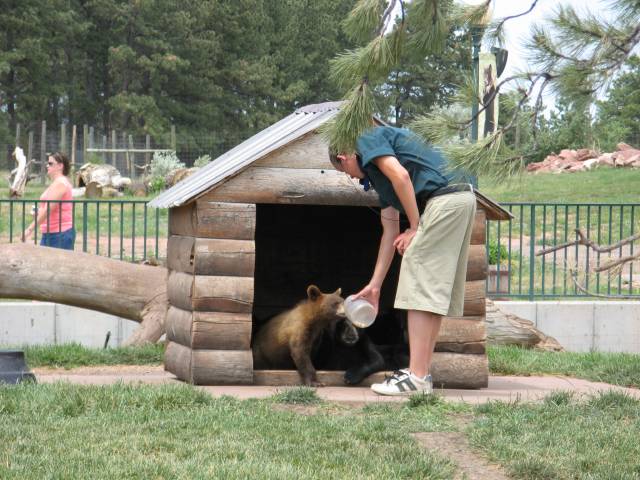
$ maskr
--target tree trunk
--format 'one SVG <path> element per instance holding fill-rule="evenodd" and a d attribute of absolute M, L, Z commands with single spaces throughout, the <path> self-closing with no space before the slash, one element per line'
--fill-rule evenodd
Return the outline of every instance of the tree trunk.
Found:
<path fill-rule="evenodd" d="M 516 345 L 550 351 L 563 351 L 564 349 L 554 338 L 546 335 L 535 327 L 531 321 L 519 317 L 515 315 L 503 312 L 496 306 L 492 300 L 486 299 L 486 311 L 487 343 L 495 345 Z"/>
<path fill-rule="evenodd" d="M 124 345 L 135 345 L 158 341 L 165 331 L 165 319 L 168 306 L 166 296 L 167 274 L 166 268 L 134 264 L 83 253 L 24 244 L 0 245 L 0 298 L 15 298 L 54 302 L 98 311 L 141 322 L 140 328 L 126 341 Z"/>

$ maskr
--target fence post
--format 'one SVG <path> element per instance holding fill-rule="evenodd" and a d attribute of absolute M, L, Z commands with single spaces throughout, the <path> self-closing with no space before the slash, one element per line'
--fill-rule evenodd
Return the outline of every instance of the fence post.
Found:
<path fill-rule="evenodd" d="M 90 127 L 89 128 L 89 148 L 91 149 L 95 148 L 94 141 L 94 127 L 92 126 Z"/>
<path fill-rule="evenodd" d="M 135 152 L 128 152 L 130 160 L 130 170 L 131 168 L 130 176 L 133 180 L 136 176 L 136 171 Z M 129 150 L 133 150 L 134 147 L 133 142 L 133 137 L 132 135 L 128 135 L 128 146 Z"/>
<path fill-rule="evenodd" d="M 77 126 L 74 124 L 72 127 L 71 151 L 71 165 L 75 167 L 76 157 L 76 153 L 77 131 Z"/>
<path fill-rule="evenodd" d="M 111 135 L 112 145 L 112 149 L 116 149 L 117 148 L 117 144 L 116 131 L 112 129 Z M 111 156 L 112 161 L 112 165 L 117 168 L 116 164 L 117 162 L 117 153 L 113 152 Z"/>
<path fill-rule="evenodd" d="M 529 292 L 529 300 L 534 302 L 534 292 L 535 270 L 535 237 L 536 233 L 535 216 L 535 205 L 531 203 L 530 222 L 530 260 L 529 285 L 530 283 Z"/>
<path fill-rule="evenodd" d="M 27 161 L 31 160 L 33 156 L 34 136 L 34 132 L 30 130 L 28 138 L 28 146 Z"/>
<path fill-rule="evenodd" d="M 14 148 L 18 146 L 19 146 L 20 140 L 21 129 L 21 125 L 20 123 L 16 123 L 16 127 L 15 142 Z"/>
<path fill-rule="evenodd" d="M 105 134 L 106 135 L 102 135 L 102 147 L 103 149 L 107 149 L 107 135 Z M 103 152 L 102 154 L 102 158 L 103 162 L 108 164 L 108 161 L 109 155 Z"/>
<path fill-rule="evenodd" d="M 88 139 L 88 126 L 87 124 L 83 124 L 83 154 L 82 163 L 87 163 L 87 148 L 89 148 Z"/>
<path fill-rule="evenodd" d="M 171 125 L 171 149 L 174 151 L 176 151 L 176 130 L 175 125 Z"/>
<path fill-rule="evenodd" d="M 46 151 L 46 121 L 43 120 L 41 126 L 41 143 L 40 147 L 41 175 L 41 184 L 44 185 L 46 178 L 46 168 L 47 164 Z"/>
<path fill-rule="evenodd" d="M 146 151 L 144 158 L 145 170 L 143 171 L 145 175 L 146 174 L 150 161 L 150 154 Z M 150 135 L 146 133 L 145 142 L 145 148 L 146 150 L 150 150 L 151 146 Z"/>
<path fill-rule="evenodd" d="M 60 151 L 66 154 L 67 154 L 67 150 L 66 131 L 66 123 L 62 122 L 60 128 Z"/>
<path fill-rule="evenodd" d="M 126 132 L 122 131 L 122 138 L 121 142 L 122 146 L 125 151 L 124 157 L 125 163 L 123 168 L 125 168 L 129 169 L 129 153 L 127 149 L 127 137 Z M 130 172 L 128 172 L 127 176 L 130 176 Z M 120 172 L 123 173 L 125 172 Z"/>

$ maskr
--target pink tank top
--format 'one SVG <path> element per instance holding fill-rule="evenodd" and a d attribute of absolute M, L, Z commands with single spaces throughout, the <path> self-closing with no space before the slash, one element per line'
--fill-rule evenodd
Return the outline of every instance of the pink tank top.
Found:
<path fill-rule="evenodd" d="M 39 200 L 53 200 L 51 197 L 51 190 L 55 182 L 63 182 L 65 186 L 65 192 L 61 199 L 63 202 L 52 201 L 49 205 L 49 214 L 40 225 L 41 233 L 57 233 L 67 231 L 73 227 L 72 210 L 72 187 L 67 177 L 61 176 L 44 191 Z M 38 207 L 46 212 L 47 208 L 47 203 L 41 203 Z"/>

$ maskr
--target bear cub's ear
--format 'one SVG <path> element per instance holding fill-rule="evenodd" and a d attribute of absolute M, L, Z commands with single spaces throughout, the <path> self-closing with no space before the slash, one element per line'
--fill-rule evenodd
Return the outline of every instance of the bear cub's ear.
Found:
<path fill-rule="evenodd" d="M 310 285 L 307 290 L 307 293 L 309 300 L 314 301 L 321 297 L 323 295 L 322 293 L 317 286 L 313 285 Z"/>
<path fill-rule="evenodd" d="M 336 295 L 341 296 L 341 288 L 339 288 L 333 293 Z"/>

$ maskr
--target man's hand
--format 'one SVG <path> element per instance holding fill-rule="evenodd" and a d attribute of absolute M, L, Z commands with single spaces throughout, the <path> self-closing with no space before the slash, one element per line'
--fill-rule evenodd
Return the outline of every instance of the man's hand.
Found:
<path fill-rule="evenodd" d="M 354 295 L 354 299 L 362 298 L 366 300 L 373 305 L 373 306 L 377 315 L 378 310 L 380 293 L 380 288 L 369 284 L 359 292 Z"/>
<path fill-rule="evenodd" d="M 405 251 L 409 248 L 410 244 L 417 232 L 416 229 L 409 228 L 401 234 L 397 236 L 393 243 L 394 249 L 395 247 L 400 255 L 404 255 Z"/>

